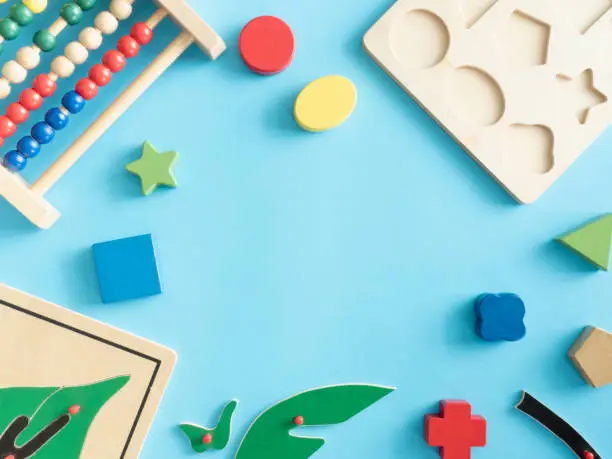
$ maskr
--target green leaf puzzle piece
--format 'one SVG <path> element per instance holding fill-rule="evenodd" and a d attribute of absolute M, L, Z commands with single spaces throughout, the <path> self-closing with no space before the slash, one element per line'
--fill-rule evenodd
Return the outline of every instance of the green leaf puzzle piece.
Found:
<path fill-rule="evenodd" d="M 170 187 L 176 187 L 177 183 L 172 168 L 179 156 L 178 152 L 170 151 L 159 153 L 150 142 L 146 141 L 143 146 L 141 157 L 137 160 L 130 163 L 126 166 L 126 170 L 131 173 L 139 176 L 143 195 L 149 195 L 160 185 L 164 185 Z"/>
<path fill-rule="evenodd" d="M 0 389 L 0 432 L 5 431 L 10 424 L 19 416 L 27 416 L 30 420 L 30 424 L 16 437 L 15 446 L 20 447 L 32 440 L 38 433 L 62 415 L 66 414 L 71 406 L 80 405 L 80 413 L 70 416 L 69 423 L 31 456 L 32 459 L 78 459 L 91 424 L 101 408 L 129 381 L 130 376 L 122 376 L 87 385 L 70 387 L 21 387 Z"/>
<path fill-rule="evenodd" d="M 610 252 L 612 244 L 612 214 L 608 214 L 585 225 L 572 232 L 558 238 L 558 241 L 574 251 L 591 263 L 599 268 L 608 271 L 610 264 Z"/>
<path fill-rule="evenodd" d="M 374 385 L 352 384 L 322 387 L 303 392 L 278 403 L 260 414 L 249 428 L 242 441 L 234 459 L 307 459 L 323 446 L 325 442 L 324 438 L 302 437 L 294 435 L 289 431 L 297 426 L 295 420 L 299 416 L 303 426 L 323 426 L 343 423 L 395 390 L 394 388 Z"/>
<path fill-rule="evenodd" d="M 189 423 L 183 423 L 178 426 L 189 439 L 192 448 L 195 452 L 202 453 L 211 450 L 221 450 L 225 448 L 229 441 L 231 433 L 231 423 L 232 417 L 238 404 L 238 400 L 231 400 L 224 408 L 219 418 L 217 425 L 212 430 L 201 426 Z M 210 443 L 206 444 L 203 440 L 205 435 L 210 435 Z"/>

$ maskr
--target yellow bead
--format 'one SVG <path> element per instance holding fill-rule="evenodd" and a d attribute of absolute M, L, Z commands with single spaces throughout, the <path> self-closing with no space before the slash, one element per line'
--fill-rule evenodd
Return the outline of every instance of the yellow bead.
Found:
<path fill-rule="evenodd" d="M 46 9 L 47 5 L 47 0 L 23 0 L 22 2 L 32 13 L 37 14 L 42 12 Z"/>
<path fill-rule="evenodd" d="M 356 104 L 357 96 L 356 88 L 350 80 L 341 76 L 327 76 L 313 81 L 302 90 L 295 101 L 294 116 L 297 122 L 303 129 L 313 132 L 322 132 L 333 128 L 343 123 L 351 114 Z"/>

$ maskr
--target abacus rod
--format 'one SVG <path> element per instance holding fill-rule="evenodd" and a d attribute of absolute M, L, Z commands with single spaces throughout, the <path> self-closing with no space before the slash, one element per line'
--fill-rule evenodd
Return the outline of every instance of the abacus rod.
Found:
<path fill-rule="evenodd" d="M 48 191 L 113 124 L 183 53 L 194 41 L 193 36 L 185 30 L 167 46 L 151 63 L 99 116 L 72 144 L 30 187 L 32 191 L 42 195 Z"/>

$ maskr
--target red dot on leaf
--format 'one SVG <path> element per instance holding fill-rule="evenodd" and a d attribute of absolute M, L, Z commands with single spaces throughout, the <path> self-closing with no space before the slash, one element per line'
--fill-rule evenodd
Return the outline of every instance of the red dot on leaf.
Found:
<path fill-rule="evenodd" d="M 207 434 L 203 436 L 202 441 L 203 443 L 208 445 L 209 444 L 212 442 L 213 438 L 212 434 L 208 433 Z"/>
<path fill-rule="evenodd" d="M 79 405 L 74 405 L 69 408 L 69 414 L 74 416 L 80 412 L 81 408 Z"/>
<path fill-rule="evenodd" d="M 302 416 L 296 416 L 294 419 L 294 424 L 300 426 L 304 424 L 304 417 Z"/>

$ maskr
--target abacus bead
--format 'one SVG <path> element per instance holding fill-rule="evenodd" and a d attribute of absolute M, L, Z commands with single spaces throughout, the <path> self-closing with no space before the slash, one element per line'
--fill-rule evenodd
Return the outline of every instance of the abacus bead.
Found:
<path fill-rule="evenodd" d="M 75 114 L 80 112 L 84 108 L 85 104 L 85 100 L 75 91 L 70 91 L 63 96 L 62 100 L 62 104 L 70 113 Z"/>
<path fill-rule="evenodd" d="M 8 97 L 10 95 L 11 91 L 11 86 L 9 81 L 5 78 L 0 78 L 0 99 L 4 99 Z"/>
<path fill-rule="evenodd" d="M 55 48 L 56 44 L 56 37 L 48 30 L 44 29 L 39 31 L 34 35 L 33 42 L 36 46 L 40 48 L 43 52 L 47 52 L 51 51 Z"/>
<path fill-rule="evenodd" d="M 18 24 L 13 20 L 9 18 L 6 18 L 0 21 L 0 35 L 6 40 L 12 40 L 16 38 L 19 34 L 19 30 L 20 28 Z"/>
<path fill-rule="evenodd" d="M 40 151 L 41 147 L 39 142 L 30 136 L 25 136 L 20 139 L 17 145 L 17 149 L 20 154 L 27 158 L 31 158 L 37 156 Z"/>
<path fill-rule="evenodd" d="M 64 51 L 65 56 L 72 62 L 77 65 L 83 63 L 87 60 L 88 56 L 88 52 L 86 48 L 80 43 L 75 40 L 67 45 Z"/>
<path fill-rule="evenodd" d="M 90 100 L 97 96 L 98 91 L 98 87 L 91 79 L 87 78 L 82 78 L 76 85 L 75 89 L 77 93 L 81 96 L 86 100 Z"/>
<path fill-rule="evenodd" d="M 117 30 L 118 24 L 118 20 L 108 11 L 103 11 L 97 15 L 94 21 L 95 27 L 103 33 L 108 35 L 113 33 Z"/>
<path fill-rule="evenodd" d="M 17 62 L 13 60 L 10 60 L 5 63 L 2 69 L 3 76 L 11 83 L 16 84 L 23 82 L 27 76 L 27 72 L 25 68 Z"/>
<path fill-rule="evenodd" d="M 124 67 L 126 62 L 125 56 L 118 51 L 114 50 L 108 50 L 104 55 L 102 60 L 105 65 L 114 73 L 121 71 Z"/>
<path fill-rule="evenodd" d="M 17 24 L 21 26 L 25 26 L 31 23 L 33 18 L 33 14 L 26 6 L 20 3 L 13 5 L 10 9 L 10 18 L 14 20 Z"/>
<path fill-rule="evenodd" d="M 52 95 L 55 91 L 57 86 L 55 82 L 46 74 L 42 74 L 37 76 L 34 80 L 32 84 L 33 89 L 40 95 L 43 97 L 48 97 Z"/>
<path fill-rule="evenodd" d="M 17 172 L 22 170 L 26 167 L 27 163 L 27 159 L 15 150 L 11 150 L 4 155 L 3 162 L 4 167 L 13 172 Z"/>
<path fill-rule="evenodd" d="M 130 34 L 140 45 L 146 45 L 152 40 L 153 32 L 152 30 L 146 23 L 140 22 L 133 25 Z"/>
<path fill-rule="evenodd" d="M 47 0 L 23 0 L 22 3 L 35 14 L 41 13 L 42 12 L 46 9 L 47 5 Z"/>
<path fill-rule="evenodd" d="M 87 49 L 92 50 L 98 49 L 101 46 L 103 39 L 102 35 L 100 31 L 92 27 L 87 27 L 81 31 L 79 35 L 79 39 L 80 43 L 84 45 Z"/>
<path fill-rule="evenodd" d="M 117 44 L 117 48 L 125 57 L 130 58 L 135 57 L 138 53 L 140 49 L 140 46 L 136 40 L 130 36 L 124 36 L 119 40 Z"/>
<path fill-rule="evenodd" d="M 76 4 L 80 6 L 82 10 L 87 11 L 94 7 L 96 3 L 96 0 L 74 0 Z"/>
<path fill-rule="evenodd" d="M 27 46 L 20 49 L 17 54 L 16 57 L 17 62 L 23 67 L 28 70 L 34 69 L 39 65 L 40 61 L 40 57 L 39 52 L 31 47 Z"/>
<path fill-rule="evenodd" d="M 67 125 L 69 121 L 68 115 L 58 108 L 54 107 L 47 112 L 45 116 L 45 120 L 52 128 L 56 130 L 60 130 L 64 129 Z"/>
<path fill-rule="evenodd" d="M 41 144 L 45 144 L 49 143 L 53 140 L 55 133 L 54 129 L 49 125 L 45 122 L 37 122 L 32 128 L 31 133 L 32 137 L 36 140 Z"/>
<path fill-rule="evenodd" d="M 20 104 L 24 106 L 27 109 L 31 111 L 38 109 L 42 105 L 43 99 L 35 90 L 31 88 L 26 88 L 20 95 L 19 100 Z"/>
<path fill-rule="evenodd" d="M 65 56 L 57 56 L 52 62 L 51 67 L 53 72 L 59 76 L 57 77 L 63 78 L 67 78 L 72 75 L 75 69 L 75 65 Z"/>
<path fill-rule="evenodd" d="M 19 103 L 15 102 L 10 104 L 7 108 L 6 112 L 6 116 L 12 121 L 17 124 L 21 124 L 27 120 L 29 116 L 29 110 Z"/>
<path fill-rule="evenodd" d="M 117 19 L 122 20 L 127 19 L 132 13 L 132 7 L 131 3 L 127 0 L 112 0 L 110 6 L 110 11 Z"/>
<path fill-rule="evenodd" d="M 16 124 L 10 119 L 5 115 L 0 116 L 0 137 L 5 138 L 12 136 L 16 130 Z"/>
<path fill-rule="evenodd" d="M 60 16 L 70 25 L 76 25 L 81 21 L 83 13 L 81 7 L 75 3 L 71 2 L 65 4 L 60 11 Z"/>
<path fill-rule="evenodd" d="M 110 69 L 104 65 L 98 63 L 93 66 L 90 70 L 88 75 L 91 80 L 96 84 L 101 87 L 107 85 L 110 81 L 112 77 L 112 73 Z"/>

